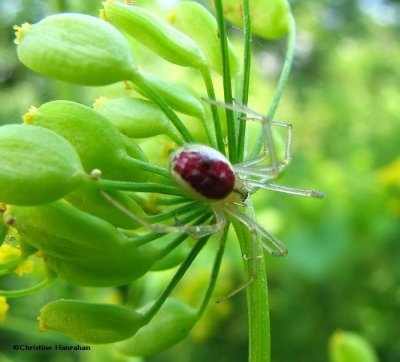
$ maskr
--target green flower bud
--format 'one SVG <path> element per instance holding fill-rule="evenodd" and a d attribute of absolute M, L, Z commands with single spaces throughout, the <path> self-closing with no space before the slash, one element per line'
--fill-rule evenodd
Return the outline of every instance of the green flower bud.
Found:
<path fill-rule="evenodd" d="M 142 77 L 147 85 L 158 93 L 174 109 L 179 112 L 201 119 L 205 118 L 205 110 L 202 103 L 194 91 L 184 84 L 179 84 L 176 82 L 172 82 L 160 79 L 149 73 L 141 73 Z M 147 95 L 143 89 L 133 84 L 136 91 L 147 97 Z"/>
<path fill-rule="evenodd" d="M 101 287 L 119 286 L 128 284 L 141 277 L 149 271 L 154 263 L 160 258 L 160 251 L 149 243 L 141 246 L 137 246 L 127 243 L 119 247 L 116 247 L 103 250 L 103 254 L 88 262 L 84 257 L 80 258 L 78 257 L 73 261 L 60 258 L 47 258 L 49 266 L 62 278 L 73 284 L 84 286 Z M 83 254 L 86 250 L 81 250 Z"/>
<path fill-rule="evenodd" d="M 176 64 L 183 66 L 192 67 L 198 69 L 204 67 L 206 63 L 206 59 L 198 46 L 193 40 L 164 21 L 158 18 L 146 10 L 137 6 L 128 5 L 113 1 L 104 3 L 104 10 L 101 15 L 108 21 L 122 31 L 131 36 L 144 45 L 152 50 L 156 53 L 170 62 Z"/>
<path fill-rule="evenodd" d="M 155 248 L 150 242 L 138 247 L 134 240 L 129 239 L 108 222 L 78 209 L 62 201 L 58 201 L 53 203 L 35 207 L 8 206 L 4 217 L 13 221 L 13 226 L 24 241 L 43 252 L 49 265 L 59 276 L 72 283 L 87 286 L 116 286 L 126 284 L 144 275 L 163 254 L 162 250 Z"/>
<path fill-rule="evenodd" d="M 27 114 L 23 117 L 25 123 L 48 128 L 62 136 L 70 142 L 75 148 L 80 156 L 85 170 L 90 173 L 94 169 L 100 169 L 104 177 L 112 179 L 120 179 L 134 181 L 146 181 L 147 177 L 146 173 L 137 169 L 133 159 L 128 155 L 123 137 L 115 126 L 107 119 L 89 107 L 75 102 L 63 100 L 58 100 L 43 104 L 38 108 L 32 107 Z"/>
<path fill-rule="evenodd" d="M 338 331 L 332 335 L 329 345 L 330 362 L 378 362 L 378 358 L 375 352 L 369 342 L 360 335 L 352 332 Z"/>
<path fill-rule="evenodd" d="M 196 93 L 186 85 L 159 79 L 151 74 L 141 73 L 141 75 L 147 85 L 156 91 L 168 104 L 171 107 L 177 111 L 187 115 L 193 116 L 202 122 L 198 122 L 195 120 L 188 120 L 185 124 L 188 128 L 193 136 L 193 138 L 200 142 L 208 143 L 208 139 L 213 139 L 215 136 L 212 129 L 211 121 L 203 104 Z M 143 89 L 135 84 L 133 84 L 136 91 L 146 97 L 150 98 Z M 204 132 L 206 128 L 210 134 L 208 138 Z"/>
<path fill-rule="evenodd" d="M 144 152 L 139 146 L 128 137 L 123 134 L 121 134 L 124 142 L 126 151 L 130 157 L 138 160 L 145 161 L 146 163 L 147 159 L 146 155 Z"/>
<path fill-rule="evenodd" d="M 132 72 L 136 67 L 128 42 L 121 33 L 108 23 L 95 17 L 71 13 L 48 16 L 35 25 L 25 24 L 20 27 L 16 27 L 16 44 L 18 44 L 18 57 L 23 64 L 34 71 L 49 77 L 77 84 L 92 86 L 104 85 L 129 79 Z"/>
<path fill-rule="evenodd" d="M 85 174 L 78 155 L 72 145 L 59 135 L 44 128 L 19 125 L 8 125 L 0 127 L 0 202 L 9 204 L 26 205 L 41 204 L 57 200 L 88 181 L 89 176 Z"/>
<path fill-rule="evenodd" d="M 8 206 L 4 217 L 13 221 L 13 226 L 24 241 L 43 251 L 46 255 L 71 260 L 79 259 L 84 260 L 92 260 L 102 256 L 127 242 L 126 237 L 110 224 L 103 220 L 80 210 L 62 201 L 55 202 L 38 206 Z"/>
<path fill-rule="evenodd" d="M 136 138 L 146 138 L 161 134 L 165 134 L 177 143 L 181 143 L 179 135 L 164 112 L 156 105 L 153 102 L 142 99 L 134 98 L 124 98 L 106 99 L 103 97 L 95 103 L 95 110 L 103 115 L 113 123 L 121 132 L 129 137 Z"/>
<path fill-rule="evenodd" d="M 72 300 L 58 300 L 49 303 L 42 308 L 38 318 L 40 323 L 40 331 L 46 331 L 51 330 L 63 333 L 81 342 L 94 344 L 111 343 L 129 338 L 143 325 L 143 319 L 141 314 L 118 305 L 94 303 Z"/>
<path fill-rule="evenodd" d="M 125 341 L 118 343 L 116 348 L 121 353 L 132 356 L 146 356 L 158 353 L 171 347 L 186 337 L 197 320 L 197 312 L 183 302 L 175 299 L 169 298 L 165 303 L 151 321 L 143 327 L 131 338 Z M 152 304 L 145 307 L 144 310 L 148 309 Z"/>
<path fill-rule="evenodd" d="M 287 0 L 253 0 L 249 2 L 250 7 L 251 25 L 251 29 L 252 33 L 263 38 L 270 39 L 277 39 L 287 34 L 289 26 L 290 7 Z M 223 4 L 224 12 L 225 17 L 236 26 L 243 27 L 243 13 L 241 0 L 225 0 Z"/>
<path fill-rule="evenodd" d="M 88 187 L 80 188 L 66 196 L 66 200 L 81 210 L 88 212 L 98 217 L 107 221 L 115 226 L 127 229 L 135 229 L 141 226 L 141 224 L 131 218 L 124 212 L 117 208 L 111 206 L 110 202 L 103 197 L 98 191 L 95 185 L 88 185 Z M 146 218 L 146 215 L 136 201 L 135 201 L 124 193 L 117 191 L 109 190 L 108 193 L 114 200 L 138 216 L 143 219 Z"/>
<path fill-rule="evenodd" d="M 200 47 L 206 57 L 209 64 L 215 71 L 222 75 L 223 73 L 221 52 L 218 27 L 216 20 L 211 13 L 198 3 L 191 1 L 184 1 L 178 3 L 172 10 L 168 18 L 169 22 L 175 27 L 193 39 Z M 238 71 L 239 65 L 239 61 L 238 56 L 234 48 L 230 42 L 228 42 L 228 48 L 230 64 L 230 69 L 233 75 Z"/>

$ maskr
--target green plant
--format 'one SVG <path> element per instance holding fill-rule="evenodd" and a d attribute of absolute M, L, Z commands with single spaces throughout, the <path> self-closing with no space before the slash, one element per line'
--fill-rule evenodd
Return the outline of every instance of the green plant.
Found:
<path fill-rule="evenodd" d="M 289 31 L 287 58 L 267 116 L 260 116 L 247 109 L 251 55 L 251 21 L 257 20 L 257 12 L 250 16 L 249 1 L 243 1 L 245 42 L 243 63 L 238 66 L 234 47 L 228 42 L 222 1 L 215 1 L 216 19 L 197 4 L 180 3 L 169 20 L 182 32 L 140 7 L 107 1 L 101 14 L 103 20 L 79 14 L 62 14 L 48 17 L 33 25 L 25 25 L 17 29 L 18 54 L 22 63 L 40 74 L 76 84 L 95 86 L 128 80 L 147 99 L 123 98 L 97 102 L 95 110 L 72 101 L 53 101 L 31 109 L 24 117 L 25 125 L 14 126 L 17 136 L 6 133 L 9 126 L 2 127 L 5 141 L 11 141 L 7 153 L 34 166 L 15 171 L 9 166 L 6 173 L 13 179 L 4 178 L 0 201 L 6 204 L 4 219 L 10 230 L 16 230 L 20 244 L 27 245 L 27 252 L 0 266 L 5 273 L 14 271 L 19 263 L 38 250 L 43 256 L 49 274 L 44 282 L 27 290 L 2 291 L 3 295 L 14 297 L 29 294 L 47 285 L 57 275 L 71 283 L 93 286 L 118 286 L 130 283 L 148 272 L 191 236 L 199 239 L 161 296 L 141 313 L 119 307 L 72 301 L 55 301 L 44 307 L 40 316 L 43 327 L 61 331 L 85 342 L 108 343 L 126 339 L 117 349 L 132 355 L 158 352 L 183 338 L 205 310 L 215 285 L 229 225 L 233 225 L 241 245 L 247 279 L 245 286 L 249 302 L 250 361 L 269 361 L 270 345 L 267 284 L 264 259 L 258 257 L 266 249 L 272 253 L 285 254 L 286 248 L 255 221 L 256 216 L 248 194 L 264 188 L 306 196 L 318 197 L 322 195 L 309 190 L 292 189 L 268 183 L 282 171 L 290 160 L 291 129 L 289 124 L 272 121 L 289 73 L 293 57 L 295 26 L 286 1 L 265 1 L 265 6 L 278 9 L 267 32 L 258 34 L 271 38 L 279 37 Z M 170 62 L 195 69 L 202 77 L 209 100 L 206 104 L 194 91 L 160 80 L 138 70 L 130 45 L 122 33 L 129 35 Z M 211 235 L 224 229 L 208 287 L 201 304 L 194 310 L 168 297 Z M 132 138 L 151 138 L 163 134 L 172 139 L 170 164 L 154 165 Z M 226 188 L 222 195 L 203 193 L 198 180 L 187 176 L 194 170 L 207 177 L 211 176 L 199 166 L 206 162 L 216 169 L 216 179 Z M 223 74 L 225 118 L 218 114 L 211 67 Z M 247 145 L 245 115 L 254 116 L 261 125 L 258 141 L 252 148 Z M 205 138 L 198 137 L 195 127 L 181 119 L 175 111 L 200 118 Z M 287 143 L 283 156 L 277 151 L 275 130 L 278 126 L 288 131 Z M 196 154 L 199 158 L 191 169 L 177 170 L 183 153 Z M 43 138 L 27 150 L 24 134 L 29 131 L 47 135 L 51 142 Z M 160 330 L 166 311 L 176 319 L 169 335 Z M 152 244 L 169 232 L 181 233 L 161 248 Z M 211 38 L 203 43 L 195 26 L 207 26 Z M 152 345 L 153 333 L 164 335 L 159 346 L 145 349 L 144 341 Z M 65 147 L 65 159 L 53 159 L 51 148 Z M 55 191 L 37 193 L 33 199 L 27 185 Z M 198 11 L 199 25 L 192 21 L 193 11 L 185 11 L 185 6 Z M 142 194 L 161 194 L 155 207 L 150 198 Z M 64 173 L 61 180 L 50 175 L 49 169 Z M 230 175 L 232 183 L 225 184 L 221 173 Z M 195 142 L 207 143 L 211 146 L 185 146 Z M 32 171 L 41 174 L 36 178 L 30 178 Z M 234 98 L 232 90 L 233 81 L 237 84 Z M 239 99 L 239 106 L 233 106 L 233 98 Z M 261 241 L 262 237 L 271 243 L 272 247 Z M 240 178 L 241 173 L 254 179 Z M 154 148 L 157 140 L 149 139 Z M 18 187 L 10 188 L 16 179 Z M 172 225 L 177 216 L 179 225 Z M 216 186 L 214 178 L 209 188 Z"/>

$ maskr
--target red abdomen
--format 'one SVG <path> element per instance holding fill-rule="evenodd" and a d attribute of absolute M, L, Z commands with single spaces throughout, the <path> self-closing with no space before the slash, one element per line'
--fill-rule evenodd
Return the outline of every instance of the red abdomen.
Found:
<path fill-rule="evenodd" d="M 202 152 L 195 150 L 191 151 L 187 150 L 181 152 L 174 155 L 172 162 L 173 162 L 173 170 L 197 192 L 206 198 L 217 200 L 223 199 L 231 193 L 235 184 L 235 175 L 229 163 L 221 159 L 215 158 L 213 154 Z"/>

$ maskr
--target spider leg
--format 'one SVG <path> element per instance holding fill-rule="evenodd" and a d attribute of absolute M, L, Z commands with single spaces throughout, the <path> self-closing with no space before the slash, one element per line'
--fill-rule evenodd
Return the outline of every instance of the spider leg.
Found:
<path fill-rule="evenodd" d="M 242 113 L 250 114 L 256 117 L 253 118 L 258 118 L 260 119 L 266 117 L 252 110 L 246 106 L 234 100 L 235 104 L 229 104 L 222 102 L 217 101 L 204 97 L 201 99 L 207 103 L 214 105 L 218 107 L 227 109 L 231 110 L 235 112 Z"/>
<path fill-rule="evenodd" d="M 275 148 L 274 141 L 272 135 L 271 126 L 272 120 L 262 115 L 235 101 L 235 105 L 225 103 L 212 100 L 205 98 L 201 98 L 206 102 L 223 108 L 232 110 L 236 112 L 249 114 L 255 116 L 249 120 L 261 122 L 264 135 L 264 150 L 261 157 L 271 157 L 271 163 L 270 178 L 275 178 L 279 173 L 279 168 Z M 243 118 L 247 120 L 249 118 Z"/>
<path fill-rule="evenodd" d="M 251 265 L 251 272 L 249 277 L 246 282 L 245 282 L 225 296 L 217 300 L 216 303 L 220 303 L 232 297 L 240 292 L 244 290 L 256 280 L 257 276 L 257 235 L 257 231 L 253 228 L 249 228 L 252 235 L 252 254 L 250 257 L 243 255 L 244 260 L 251 260 L 252 264 Z M 225 211 L 232 216 L 238 219 L 235 213 L 231 213 L 227 208 Z M 243 223 L 242 220 L 238 220 Z M 244 225 L 248 226 L 247 224 Z"/>
<path fill-rule="evenodd" d="M 275 126 L 287 128 L 287 134 L 284 158 L 282 162 L 276 164 L 276 158 L 274 162 L 274 155 L 270 152 L 271 148 L 267 146 L 264 141 L 264 152 L 261 156 L 256 158 L 253 160 L 248 160 L 238 164 L 238 166 L 243 167 L 248 167 L 262 161 L 267 158 L 270 153 L 271 157 L 272 165 L 267 167 L 263 167 L 259 168 L 265 171 L 272 172 L 272 177 L 276 177 L 276 172 L 280 172 L 290 163 L 291 159 L 292 139 L 293 131 L 292 124 L 284 122 L 271 120 L 264 116 L 250 109 L 246 106 L 241 104 L 235 100 L 235 105 L 238 109 L 244 113 L 255 116 L 253 117 L 244 117 L 239 119 L 257 121 L 262 123 L 266 126 L 268 126 L 268 123 Z M 264 127 L 264 137 L 266 141 L 269 136 Z"/>
<path fill-rule="evenodd" d="M 224 297 L 218 300 L 217 303 L 223 302 L 245 289 L 255 281 L 257 277 L 257 259 L 262 256 L 257 256 L 257 244 L 258 234 L 269 240 L 273 245 L 275 249 L 271 248 L 269 245 L 262 241 L 262 247 L 268 252 L 272 255 L 276 255 L 281 256 L 287 254 L 287 250 L 285 246 L 277 239 L 263 228 L 256 222 L 245 215 L 239 212 L 236 208 L 231 207 L 227 207 L 224 209 L 226 213 L 235 218 L 244 225 L 247 226 L 252 234 L 252 256 L 243 256 L 247 260 L 251 260 L 252 263 L 251 268 L 251 272 L 249 277 L 247 281 L 239 287 L 234 290 Z"/>
<path fill-rule="evenodd" d="M 239 102 L 235 99 L 233 99 L 234 105 L 232 105 L 232 108 L 237 112 L 243 113 L 248 115 L 252 115 L 255 117 L 247 117 L 243 119 L 248 119 L 252 120 L 259 121 L 267 117 L 251 109 L 246 105 L 243 104 Z"/>
<path fill-rule="evenodd" d="M 272 255 L 282 256 L 287 254 L 287 248 L 275 237 L 266 230 L 259 224 L 245 215 L 241 213 L 236 209 L 232 207 L 228 207 L 224 209 L 226 213 L 237 219 L 243 224 L 249 228 L 253 235 L 257 236 L 257 232 L 258 233 L 270 242 L 274 247 L 269 246 L 266 242 L 262 242 L 262 246 L 266 251 Z"/>
<path fill-rule="evenodd" d="M 325 193 L 317 191 L 308 189 L 293 188 L 285 186 L 267 183 L 251 180 L 246 180 L 246 184 L 252 187 L 266 189 L 276 191 L 293 195 L 308 197 L 315 198 L 323 198 Z"/>
<path fill-rule="evenodd" d="M 253 159 L 247 160 L 239 163 L 233 166 L 234 168 L 238 167 L 242 168 L 254 165 L 255 164 L 259 163 L 263 161 L 267 158 L 267 155 L 265 154 L 263 154 Z"/>
<path fill-rule="evenodd" d="M 248 167 L 242 167 L 234 164 L 233 168 L 235 172 L 240 174 L 241 175 L 246 175 L 255 176 L 263 178 L 263 180 L 268 180 L 273 179 L 276 177 L 271 173 L 266 172 L 266 170 L 255 167 L 254 168 Z"/>
<path fill-rule="evenodd" d="M 215 233 L 221 230 L 225 227 L 226 223 L 226 219 L 221 207 L 218 205 L 212 205 L 212 211 L 214 212 L 216 219 L 215 223 L 206 225 L 186 225 L 172 226 L 160 224 L 153 225 L 149 224 L 144 226 L 155 232 L 185 232 L 194 238 L 199 238 L 211 234 Z"/>
<path fill-rule="evenodd" d="M 126 215 L 139 223 L 143 226 L 152 231 L 157 232 L 186 232 L 191 236 L 195 238 L 199 238 L 203 236 L 211 234 L 221 230 L 225 227 L 226 223 L 226 219 L 222 209 L 220 205 L 216 204 L 212 206 L 212 211 L 214 212 L 216 219 L 215 223 L 206 225 L 178 225 L 178 226 L 159 224 L 152 224 L 144 220 L 133 213 L 124 206 L 111 197 L 108 193 L 103 190 L 98 191 L 115 207 L 123 211 Z"/>
<path fill-rule="evenodd" d="M 269 179 L 276 177 L 273 165 L 269 166 L 251 167 L 264 160 L 268 157 L 268 150 L 265 149 L 263 154 L 258 157 L 251 160 L 247 160 L 233 166 L 239 172 L 252 175 L 263 177 L 267 176 L 268 180 Z M 292 149 L 293 129 L 292 124 L 284 122 L 276 121 L 271 120 L 270 123 L 279 127 L 287 128 L 287 133 L 285 145 L 284 157 L 282 161 L 277 163 L 277 172 L 279 173 L 290 163 L 292 156 Z M 263 121 L 257 118 L 246 118 L 249 120 Z"/>
<path fill-rule="evenodd" d="M 285 149 L 284 158 L 280 165 L 281 168 L 280 171 L 284 168 L 290 163 L 292 156 L 292 149 L 293 131 L 293 127 L 291 123 L 289 123 L 278 121 L 271 121 L 271 123 L 277 126 L 286 128 L 287 130 L 286 144 Z"/>
<path fill-rule="evenodd" d="M 264 136 L 264 151 L 265 156 L 270 156 L 271 160 L 271 166 L 270 177 L 273 178 L 277 177 L 279 173 L 279 169 L 273 136 L 272 137 L 271 121 L 267 118 L 266 117 L 261 120 Z"/>

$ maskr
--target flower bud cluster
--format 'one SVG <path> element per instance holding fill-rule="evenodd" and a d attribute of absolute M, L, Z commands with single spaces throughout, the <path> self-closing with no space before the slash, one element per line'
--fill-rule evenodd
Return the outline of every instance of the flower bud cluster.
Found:
<path fill-rule="evenodd" d="M 107 0 L 101 12 L 101 18 L 73 13 L 48 16 L 36 24 L 15 27 L 18 57 L 25 66 L 44 76 L 79 85 L 100 86 L 123 81 L 136 91 L 136 96 L 97 99 L 93 108 L 68 100 L 55 100 L 30 109 L 23 117 L 23 124 L 0 126 L 0 220 L 0 247 L 8 248 L 7 235 L 16 234 L 21 252 L 5 260 L 0 260 L 0 267 L 3 272 L 13 272 L 28 259 L 38 256 L 48 272 L 48 281 L 57 276 L 77 286 L 114 287 L 131 283 L 151 270 L 162 270 L 181 264 L 185 257 L 187 236 L 168 235 L 164 232 L 146 231 L 143 226 L 180 218 L 187 224 L 195 223 L 201 215 L 210 215 L 201 202 L 192 203 L 172 181 L 166 163 L 169 153 L 188 142 L 215 144 L 215 127 L 210 119 L 208 107 L 193 89 L 174 82 L 163 80 L 151 74 L 140 72 L 127 37 L 132 37 L 169 62 L 205 73 L 213 69 L 219 74 L 223 73 L 217 24 L 212 14 L 195 2 L 182 2 L 173 9 L 166 22 L 143 8 Z M 56 330 L 85 343 L 111 343 L 121 341 L 116 347 L 120 352 L 132 356 L 145 356 L 159 352 L 184 339 L 201 314 L 181 300 L 165 298 L 135 311 L 118 305 L 64 299 L 51 302 L 42 308 L 39 319 L 41 330 Z M 228 45 L 232 75 L 241 69 L 233 44 Z M 272 38 L 283 34 L 283 25 L 274 20 L 265 31 Z M 175 112 L 198 119 L 202 132 L 193 122 L 183 121 Z M 148 161 L 160 147 L 166 150 L 165 154 L 157 153 L 157 165 Z M 29 291 L 0 291 L 9 296 L 27 295 Z M 0 298 L 0 320 L 8 307 Z M 285 7 L 281 3 L 276 10 L 280 15 Z M 160 194 L 156 203 L 149 195 Z"/>

